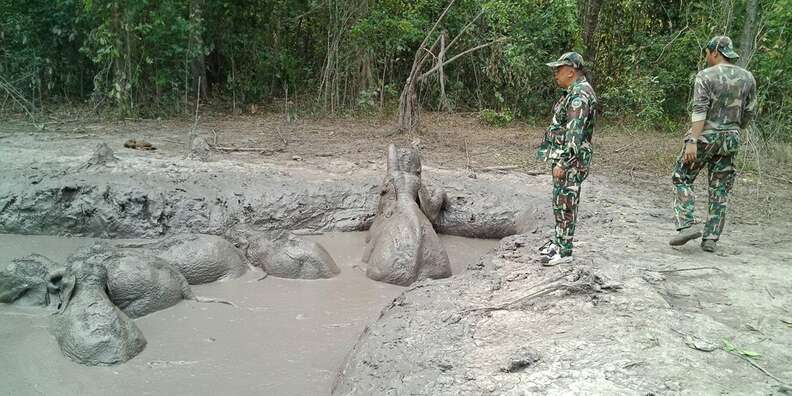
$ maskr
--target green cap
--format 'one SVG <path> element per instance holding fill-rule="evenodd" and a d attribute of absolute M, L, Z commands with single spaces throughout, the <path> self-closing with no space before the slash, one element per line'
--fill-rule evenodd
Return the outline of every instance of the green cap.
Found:
<path fill-rule="evenodd" d="M 576 52 L 567 52 L 562 55 L 557 61 L 546 63 L 546 65 L 553 68 L 563 66 L 570 66 L 576 69 L 583 69 L 584 65 L 583 57 Z"/>
<path fill-rule="evenodd" d="M 733 47 L 733 43 L 731 39 L 727 36 L 714 36 L 708 43 L 706 47 L 708 49 L 711 51 L 717 50 L 725 57 L 731 59 L 736 59 L 740 56 L 734 51 Z"/>

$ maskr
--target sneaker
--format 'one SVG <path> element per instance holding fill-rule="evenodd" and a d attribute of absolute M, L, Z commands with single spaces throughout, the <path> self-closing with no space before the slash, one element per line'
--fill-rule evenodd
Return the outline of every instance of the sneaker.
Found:
<path fill-rule="evenodd" d="M 670 240 L 669 243 L 672 246 L 680 246 L 685 244 L 689 241 L 695 239 L 700 238 L 702 235 L 700 231 L 696 231 L 688 228 L 689 229 L 683 229 L 679 231 L 677 235 Z"/>
<path fill-rule="evenodd" d="M 706 252 L 714 252 L 716 247 L 716 240 L 710 239 L 706 239 L 702 241 L 701 246 L 702 250 Z"/>
<path fill-rule="evenodd" d="M 540 255 L 545 256 L 551 256 L 556 252 L 559 250 L 557 245 L 551 240 L 550 240 L 540 247 L 539 250 Z"/>
<path fill-rule="evenodd" d="M 574 260 L 573 259 L 572 255 L 565 256 L 561 256 L 561 254 L 555 251 L 555 254 L 542 257 L 541 261 L 543 266 L 549 267 L 558 265 L 564 263 L 568 263 Z"/>

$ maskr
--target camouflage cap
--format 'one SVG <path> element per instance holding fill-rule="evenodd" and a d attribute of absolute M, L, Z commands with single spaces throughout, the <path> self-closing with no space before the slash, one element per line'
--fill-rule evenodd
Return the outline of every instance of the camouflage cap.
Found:
<path fill-rule="evenodd" d="M 567 52 L 562 55 L 557 61 L 546 63 L 547 66 L 555 68 L 566 65 L 566 66 L 570 66 L 576 69 L 583 69 L 584 65 L 583 57 L 576 52 Z"/>
<path fill-rule="evenodd" d="M 727 36 L 714 36 L 708 43 L 706 47 L 708 49 L 711 51 L 717 50 L 725 57 L 731 59 L 736 59 L 740 56 L 734 51 L 733 47 L 733 43 L 731 39 Z"/>

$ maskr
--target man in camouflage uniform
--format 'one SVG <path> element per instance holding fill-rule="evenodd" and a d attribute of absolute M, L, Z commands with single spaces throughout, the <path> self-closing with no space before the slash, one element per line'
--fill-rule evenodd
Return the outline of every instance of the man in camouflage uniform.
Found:
<path fill-rule="evenodd" d="M 693 184 L 700 170 L 707 166 L 709 177 L 709 216 L 705 225 L 701 246 L 704 251 L 713 252 L 722 231 L 725 221 L 727 197 L 733 185 L 736 175 L 734 160 L 740 145 L 740 130 L 746 128 L 756 112 L 756 83 L 751 73 L 733 63 L 739 56 L 733 51 L 731 39 L 725 36 L 717 36 L 709 41 L 705 49 L 705 55 L 709 67 L 696 74 L 692 103 L 691 128 L 685 138 L 684 148 L 673 170 L 672 179 L 676 191 L 674 209 L 678 235 L 670 240 L 670 245 L 677 246 L 702 236 L 701 232 L 691 229 L 694 218 L 694 203 Z"/>
<path fill-rule="evenodd" d="M 594 91 L 584 75 L 584 65 L 582 56 L 575 52 L 566 52 L 557 61 L 546 64 L 554 69 L 554 78 L 559 87 L 565 90 L 554 106 L 552 122 L 545 132 L 544 140 L 537 153 L 538 157 L 551 165 L 553 177 L 553 211 L 555 219 L 555 238 L 540 248 L 541 260 L 545 265 L 550 266 L 571 261 L 581 185 L 587 176 L 592 155 L 591 139 L 595 122 L 597 98 Z"/>

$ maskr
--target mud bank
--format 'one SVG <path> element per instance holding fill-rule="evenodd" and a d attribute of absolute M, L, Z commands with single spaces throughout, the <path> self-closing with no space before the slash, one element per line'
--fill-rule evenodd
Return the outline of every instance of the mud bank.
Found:
<path fill-rule="evenodd" d="M 71 155 L 43 150 L 34 138 L 24 135 L 0 149 L 4 170 L 0 176 L 0 232 L 13 234 L 72 235 L 112 238 L 152 237 L 175 233 L 196 233 L 220 235 L 232 227 L 242 224 L 264 231 L 287 230 L 353 231 L 366 229 L 371 225 L 379 194 L 378 185 L 382 178 L 382 164 L 359 165 L 338 159 L 328 160 L 318 168 L 287 164 L 255 164 L 227 161 L 206 162 L 159 157 L 130 150 L 115 152 L 117 160 L 107 164 L 91 165 L 93 146 L 85 144 L 75 148 Z M 533 229 L 547 217 L 545 213 L 546 189 L 538 178 L 524 175 L 483 175 L 475 179 L 465 177 L 464 173 L 424 168 L 426 180 L 448 192 L 449 202 L 436 223 L 439 233 L 482 238 L 497 238 Z"/>
<path fill-rule="evenodd" d="M 43 394 L 118 395 L 171 394 L 175 395 L 242 394 L 312 395 L 327 394 L 338 369 L 365 325 L 373 319 L 381 308 L 402 292 L 404 288 L 372 281 L 360 270 L 360 256 L 364 243 L 365 233 L 334 233 L 307 237 L 325 246 L 343 270 L 338 277 L 327 280 L 305 281 L 268 277 L 260 281 L 261 271 L 252 271 L 239 279 L 192 287 L 197 294 L 218 297 L 234 302 L 238 307 L 184 301 L 171 308 L 148 315 L 135 321 L 148 338 L 149 345 L 141 354 L 123 365 L 110 367 L 89 367 L 77 365 L 64 357 L 47 329 L 47 315 L 38 310 L 0 304 L 0 356 L 4 356 L 0 364 L 0 394 L 27 395 Z M 0 261 L 37 251 L 61 261 L 79 246 L 94 239 L 9 235 L 0 235 Z M 470 240 L 454 236 L 441 238 L 449 251 L 455 272 L 461 270 L 488 250 L 497 246 L 497 241 Z"/>
<path fill-rule="evenodd" d="M 537 262 L 536 248 L 543 242 L 536 234 L 504 238 L 497 252 L 469 268 L 463 275 L 444 280 L 414 284 L 381 313 L 379 319 L 367 328 L 337 378 L 333 395 L 401 394 L 548 394 L 552 395 L 585 394 L 675 395 L 686 394 L 788 394 L 792 375 L 792 284 L 790 278 L 792 255 L 787 247 L 762 238 L 759 230 L 733 230 L 728 239 L 720 241 L 718 254 L 704 253 L 693 243 L 678 249 L 669 248 L 663 236 L 672 234 L 672 226 L 654 211 L 626 198 L 619 210 L 627 215 L 592 218 L 581 228 L 575 263 L 547 269 Z M 652 235 L 641 231 L 641 226 L 657 230 Z M 753 254 L 761 245 L 762 256 Z"/>

